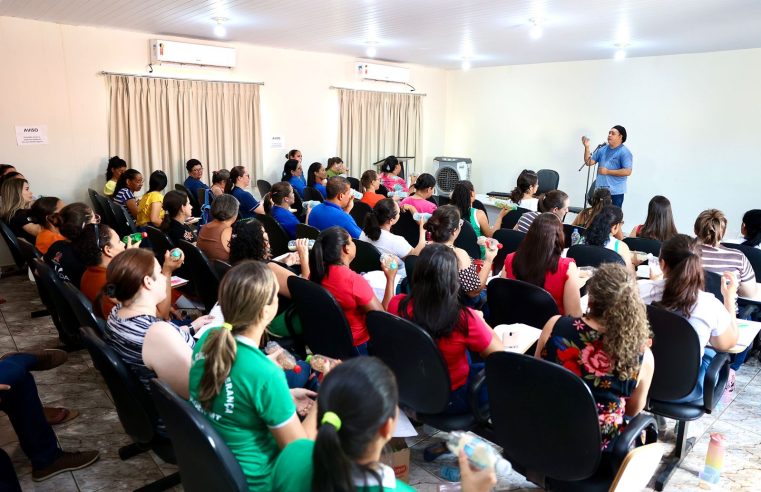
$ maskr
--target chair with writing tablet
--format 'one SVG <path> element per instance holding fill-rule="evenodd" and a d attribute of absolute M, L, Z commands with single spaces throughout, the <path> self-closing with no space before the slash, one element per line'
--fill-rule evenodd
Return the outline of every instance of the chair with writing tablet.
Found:
<path fill-rule="evenodd" d="M 627 245 L 631 251 L 638 251 L 651 254 L 656 257 L 659 257 L 662 242 L 654 239 L 637 237 L 628 237 L 623 240 Z"/>
<path fill-rule="evenodd" d="M 487 300 L 489 307 L 489 325 L 494 326 L 505 324 L 521 323 L 541 329 L 551 317 L 559 314 L 559 310 L 555 301 L 547 291 L 535 285 L 520 280 L 500 278 L 496 278 L 491 280 L 487 286 Z"/>
<path fill-rule="evenodd" d="M 618 263 L 625 266 L 624 258 L 614 251 L 601 246 L 577 244 L 569 248 L 566 256 L 575 260 L 577 266 L 591 266 L 596 268 L 605 263 Z"/>
<path fill-rule="evenodd" d="M 501 229 L 512 229 L 516 226 L 519 221 L 521 216 L 525 213 L 529 212 L 531 210 L 519 207 L 514 210 L 509 211 L 505 216 L 502 221 Z"/>
<path fill-rule="evenodd" d="M 498 252 L 493 263 L 493 274 L 498 274 L 502 269 L 507 255 L 516 251 L 527 234 L 525 233 L 511 229 L 500 229 L 495 231 L 492 237 L 500 243 L 502 247 Z"/>

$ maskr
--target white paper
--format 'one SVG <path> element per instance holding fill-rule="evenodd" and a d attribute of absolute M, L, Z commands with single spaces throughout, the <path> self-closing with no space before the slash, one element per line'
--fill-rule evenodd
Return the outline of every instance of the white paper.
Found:
<path fill-rule="evenodd" d="M 281 149 L 285 148 L 285 141 L 284 136 L 272 136 L 271 139 L 270 144 L 270 148 L 273 149 Z"/>
<path fill-rule="evenodd" d="M 17 146 L 36 145 L 43 145 L 48 144 L 48 138 L 47 125 L 39 125 L 35 126 L 15 126 Z"/>
<path fill-rule="evenodd" d="M 522 323 L 515 323 L 513 324 L 502 324 L 494 327 L 494 331 L 503 343 L 505 350 L 509 352 L 524 353 L 538 340 L 542 330 Z"/>
<path fill-rule="evenodd" d="M 412 437 L 418 434 L 411 422 L 405 413 L 399 408 L 398 413 L 397 425 L 395 430 L 392 435 L 392 437 Z"/>

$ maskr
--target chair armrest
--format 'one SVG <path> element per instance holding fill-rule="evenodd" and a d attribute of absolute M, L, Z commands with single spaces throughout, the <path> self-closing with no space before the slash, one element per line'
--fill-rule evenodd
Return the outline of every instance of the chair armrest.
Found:
<path fill-rule="evenodd" d="M 729 355 L 725 353 L 717 353 L 706 370 L 703 387 L 704 389 L 703 401 L 706 412 L 710 413 L 718 402 L 723 394 L 724 390 L 729 374 Z"/>
<path fill-rule="evenodd" d="M 654 416 L 641 412 L 630 421 L 616 439 L 611 450 L 611 466 L 614 473 L 616 473 L 621 464 L 631 449 L 647 444 L 653 443 L 657 441 L 658 432 L 657 423 Z M 645 433 L 645 443 L 640 440 L 643 430 Z"/>
<path fill-rule="evenodd" d="M 482 386 L 486 383 L 486 378 L 485 369 L 482 369 L 474 378 L 468 390 L 468 403 L 478 425 L 480 426 L 488 424 L 490 414 L 488 407 L 482 408 L 479 403 L 479 398 Z"/>

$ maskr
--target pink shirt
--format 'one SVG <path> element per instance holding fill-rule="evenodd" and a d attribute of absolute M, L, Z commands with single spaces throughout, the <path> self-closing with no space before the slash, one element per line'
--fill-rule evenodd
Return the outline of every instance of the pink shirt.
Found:
<path fill-rule="evenodd" d="M 344 312 L 351 329 L 355 347 L 369 341 L 369 335 L 366 325 L 366 313 L 359 307 L 369 304 L 375 296 L 372 287 L 363 277 L 346 266 L 338 265 L 330 265 L 327 274 L 322 281 L 322 286 L 332 294 Z"/>
<path fill-rule="evenodd" d="M 402 190 L 400 191 L 409 192 L 408 188 L 404 179 L 398 176 L 391 174 L 381 173 L 381 182 L 385 188 L 386 187 L 389 192 L 395 191 L 395 185 L 398 184 L 402 186 Z"/>
<path fill-rule="evenodd" d="M 437 208 L 436 204 L 424 199 L 416 198 L 410 196 L 405 198 L 400 202 L 400 206 L 406 205 L 410 205 L 414 207 L 420 213 L 427 213 L 432 214 Z"/>

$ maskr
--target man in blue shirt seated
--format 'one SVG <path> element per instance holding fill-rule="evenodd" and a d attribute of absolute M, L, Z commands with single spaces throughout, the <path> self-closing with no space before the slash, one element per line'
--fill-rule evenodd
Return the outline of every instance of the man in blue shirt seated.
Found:
<path fill-rule="evenodd" d="M 627 138 L 627 131 L 623 126 L 617 125 L 610 129 L 606 145 L 602 145 L 592 153 L 589 148 L 590 140 L 586 137 L 582 137 L 582 142 L 584 146 L 584 162 L 588 167 L 599 163 L 596 188 L 609 188 L 613 204 L 621 208 L 627 188 L 627 177 L 632 174 L 632 154 L 624 144 Z"/>
<path fill-rule="evenodd" d="M 353 198 L 350 185 L 346 178 L 340 176 L 336 176 L 329 179 L 326 188 L 327 196 L 326 201 L 321 204 L 314 207 L 309 215 L 308 224 L 322 231 L 323 230 L 333 226 L 340 226 L 347 230 L 353 239 L 358 239 L 362 231 L 353 218 L 349 214 L 353 206 Z"/>
<path fill-rule="evenodd" d="M 194 198 L 198 199 L 198 189 L 208 189 L 209 187 L 200 180 L 203 175 L 203 165 L 198 159 L 191 159 L 187 161 L 186 166 L 189 176 L 184 182 L 184 185 L 192 195 Z"/>

